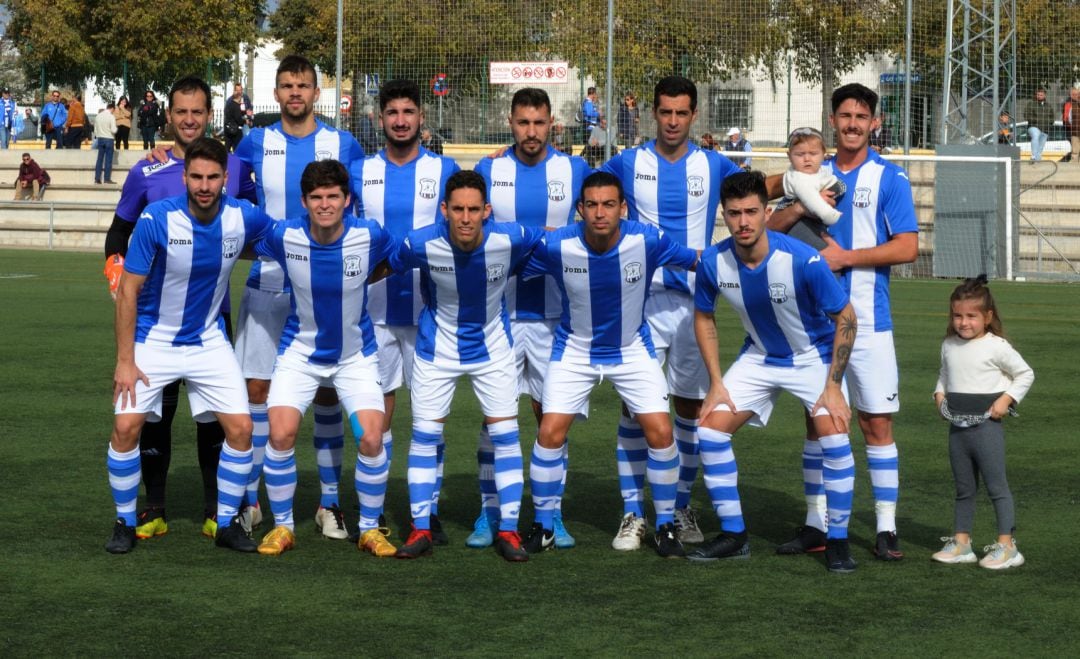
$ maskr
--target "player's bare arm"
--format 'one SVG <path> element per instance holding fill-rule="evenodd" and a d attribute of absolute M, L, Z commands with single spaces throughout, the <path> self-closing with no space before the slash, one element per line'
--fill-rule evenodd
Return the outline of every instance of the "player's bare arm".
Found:
<path fill-rule="evenodd" d="M 701 406 L 698 424 L 704 424 L 705 420 L 719 404 L 726 404 L 733 415 L 737 410 L 722 380 L 722 374 L 719 360 L 718 339 L 714 315 L 695 310 L 694 323 L 695 337 L 710 378 L 710 385 L 709 390 Z"/>
<path fill-rule="evenodd" d="M 384 259 L 373 268 L 369 276 L 368 281 L 369 286 L 387 277 L 393 273 L 388 260 Z"/>
<path fill-rule="evenodd" d="M 918 255 L 918 234 L 913 232 L 894 234 L 888 241 L 874 247 L 851 250 L 845 250 L 837 242 L 827 235 L 823 237 L 827 245 L 821 252 L 832 271 L 837 271 L 845 268 L 890 266 L 914 262 Z"/>
<path fill-rule="evenodd" d="M 832 361 L 823 391 L 812 411 L 812 415 L 822 408 L 827 410 L 837 430 L 844 433 L 848 432 L 851 412 L 843 393 L 843 379 L 851 354 L 857 333 L 857 319 L 853 308 L 850 302 L 836 314 L 830 315 L 836 325 L 832 353 Z"/>
<path fill-rule="evenodd" d="M 118 288 L 115 309 L 115 330 L 117 349 L 117 363 L 114 375 L 114 388 L 113 405 L 120 399 L 124 410 L 129 404 L 133 407 L 136 401 L 135 392 L 135 385 L 138 380 L 149 386 L 148 377 L 135 365 L 134 352 L 134 342 L 137 308 L 137 297 L 147 277 L 125 272 L 121 278 Z"/>

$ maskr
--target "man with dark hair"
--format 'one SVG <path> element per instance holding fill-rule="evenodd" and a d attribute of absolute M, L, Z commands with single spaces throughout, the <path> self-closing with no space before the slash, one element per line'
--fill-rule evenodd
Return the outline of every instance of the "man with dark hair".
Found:
<path fill-rule="evenodd" d="M 885 160 L 869 146 L 870 132 L 876 120 L 878 94 L 861 84 L 853 83 L 836 88 L 832 96 L 830 122 L 836 133 L 836 154 L 826 163 L 848 191 L 835 205 L 842 217 L 829 228 L 820 255 L 837 275 L 853 303 L 860 329 L 854 345 L 847 377 L 853 407 L 858 410 L 858 423 L 866 442 L 867 458 L 877 520 L 877 535 L 874 553 L 880 561 L 898 561 L 903 557 L 897 537 L 895 516 L 898 493 L 898 452 L 893 438 L 892 417 L 899 409 L 898 375 L 891 319 L 889 285 L 891 266 L 914 261 L 918 254 L 918 229 L 909 179 L 904 169 Z M 805 489 L 808 509 L 805 526 L 799 528 L 795 539 L 778 547 L 778 553 L 791 554 L 820 551 L 826 547 L 830 517 L 826 512 L 827 493 L 822 480 L 823 445 L 818 441 L 819 432 L 808 420 L 803 459 Z M 768 227 L 785 232 L 807 211 L 800 202 L 773 213 Z"/>
<path fill-rule="evenodd" d="M 281 108 L 281 119 L 270 126 L 253 129 L 236 147 L 236 155 L 254 171 L 259 203 L 269 216 L 279 220 L 306 215 L 299 185 L 303 169 L 314 160 L 335 159 L 348 168 L 363 157 L 363 150 L 351 134 L 324 124 L 315 118 L 314 107 L 320 95 L 317 72 L 309 60 L 299 55 L 288 55 L 279 64 L 275 80 L 274 96 Z M 259 519 L 258 490 L 263 451 L 269 436 L 266 402 L 278 344 L 285 321 L 290 312 L 289 291 L 283 271 L 276 262 L 262 259 L 253 264 L 243 294 L 238 322 L 236 349 L 246 380 L 254 425 L 253 440 L 255 456 L 248 496 L 252 521 Z M 314 442 L 319 468 L 321 495 L 315 523 L 324 536 L 335 539 L 348 538 L 338 496 L 344 435 L 341 411 L 335 390 L 322 387 L 314 400 Z"/>
<path fill-rule="evenodd" d="M 87 121 L 87 117 L 84 106 L 82 102 L 81 94 L 76 92 L 73 96 L 68 107 L 68 118 L 66 126 L 65 143 L 65 148 L 72 149 L 80 149 L 84 136 L 85 128 Z"/>
<path fill-rule="evenodd" d="M 598 105 L 598 96 L 596 87 L 588 87 L 586 97 L 582 102 L 581 110 L 582 142 L 587 143 L 593 130 L 599 125 L 600 117 L 600 111 Z"/>
<path fill-rule="evenodd" d="M 41 122 L 41 130 L 45 140 L 45 149 L 51 149 L 54 139 L 56 143 L 56 149 L 64 149 L 63 138 L 65 124 L 68 118 L 67 109 L 63 102 L 59 91 L 53 90 L 50 96 L 50 101 L 44 104 L 40 112 Z"/>
<path fill-rule="evenodd" d="M 1042 160 L 1042 154 L 1047 141 L 1049 132 L 1054 124 L 1056 113 L 1046 99 L 1046 92 L 1043 87 L 1039 87 L 1035 91 L 1032 99 L 1025 102 L 1024 107 L 1024 118 L 1028 123 L 1028 132 L 1031 143 L 1031 162 L 1037 162 Z"/>
<path fill-rule="evenodd" d="M 388 81 L 381 86 L 378 102 L 386 146 L 370 157 L 353 162 L 350 172 L 357 190 L 359 215 L 378 223 L 397 240 L 403 240 L 409 232 L 434 224 L 442 219 L 440 209 L 447 180 L 461 169 L 451 158 L 435 154 L 421 146 L 419 133 L 424 116 L 420 100 L 420 89 L 413 81 L 400 79 Z M 411 271 L 392 275 L 373 284 L 369 290 L 369 308 L 379 349 L 380 380 L 383 385 L 385 413 L 382 436 L 389 461 L 392 457 L 393 437 L 391 426 L 398 387 L 411 385 L 417 321 L 422 304 L 418 272 Z M 431 526 L 435 544 L 445 544 L 447 540 L 438 517 L 438 498 L 441 484 L 443 447 L 439 445 L 438 476 L 432 503 Z"/>
<path fill-rule="evenodd" d="M 251 424 L 241 372 L 225 333 L 220 311 L 233 266 L 245 245 L 258 239 L 270 228 L 270 219 L 251 203 L 222 195 L 227 182 L 227 153 L 222 144 L 208 138 L 198 138 L 188 146 L 183 167 L 186 194 L 149 204 L 136 227 L 117 291 L 116 308 L 117 365 L 114 377 L 115 422 L 108 453 L 108 474 L 118 517 L 106 551 L 125 554 L 135 546 L 136 502 L 140 473 L 139 435 L 146 418 L 161 418 L 163 387 L 183 377 L 187 383 L 192 416 L 201 421 L 216 416 L 226 433 L 217 474 L 217 545 L 244 552 L 255 552 L 256 546 L 241 527 L 238 510 L 251 467 Z"/>
<path fill-rule="evenodd" d="M 95 166 L 95 184 L 102 184 L 102 175 L 104 172 L 104 184 L 114 184 L 111 178 L 113 156 L 117 126 L 113 113 L 116 103 L 109 102 L 106 109 L 96 116 L 94 122 L 94 129 L 95 147 L 98 151 Z"/>
<path fill-rule="evenodd" d="M 538 88 L 523 88 L 514 93 L 508 120 L 515 144 L 499 156 L 484 158 L 475 168 L 485 179 L 495 222 L 516 222 L 534 228 L 557 228 L 573 223 L 582 182 L 592 171 L 581 157 L 563 154 L 550 146 L 549 138 L 552 125 L 551 102 L 547 92 Z M 553 278 L 541 277 L 527 281 L 515 277 L 508 285 L 507 305 L 520 386 L 530 397 L 538 425 L 541 419 L 543 386 L 555 330 L 561 311 L 560 299 Z M 482 430 L 477 455 L 480 468 L 481 512 L 466 543 L 472 547 L 490 547 L 498 520 L 497 494 L 494 482 L 494 449 L 488 436 Z M 561 548 L 573 548 L 575 541 L 562 522 L 560 489 L 555 506 L 554 527 L 556 545 Z M 567 449 L 563 446 L 564 463 Z"/>
<path fill-rule="evenodd" d="M 185 188 L 183 172 L 189 147 L 204 134 L 211 115 L 211 95 L 209 86 L 201 78 L 185 77 L 175 83 L 169 91 L 169 116 L 175 135 L 173 146 L 164 152 L 162 162 L 141 161 L 131 168 L 124 183 L 114 217 L 105 239 L 105 274 L 111 295 L 115 296 L 122 272 L 130 238 L 143 211 L 150 203 L 183 194 Z M 178 403 L 180 379 L 164 386 L 161 419 L 147 422 L 142 429 L 139 444 L 141 452 L 142 474 L 146 489 L 146 502 L 137 519 L 136 535 L 141 539 L 164 535 L 168 530 L 166 511 L 166 486 L 172 451 L 171 427 Z M 215 419 L 197 422 L 197 445 L 198 461 L 203 483 L 204 507 L 203 534 L 213 538 L 217 530 L 216 510 L 218 457 L 225 434 Z M 238 158 L 228 156 L 226 194 L 254 202 L 256 198 L 250 171 Z M 221 313 L 227 337 L 232 338 L 229 295 L 222 299 Z"/>
<path fill-rule="evenodd" d="M 224 108 L 224 133 L 228 150 L 233 153 L 245 133 L 253 114 L 251 99 L 245 94 L 241 84 L 235 83 L 233 95 L 226 100 Z"/>

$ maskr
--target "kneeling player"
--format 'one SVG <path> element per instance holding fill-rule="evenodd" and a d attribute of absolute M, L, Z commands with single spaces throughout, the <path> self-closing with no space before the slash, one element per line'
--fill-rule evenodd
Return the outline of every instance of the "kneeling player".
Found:
<path fill-rule="evenodd" d="M 850 572 L 856 568 L 847 544 L 847 527 L 852 501 L 854 466 L 847 433 L 850 416 L 842 381 L 856 333 L 856 317 L 848 298 L 819 253 L 797 240 L 765 229 L 767 189 L 760 174 L 744 173 L 725 179 L 721 187 L 722 214 L 732 237 L 703 251 L 698 269 L 695 296 L 695 335 L 710 376 L 710 388 L 701 412 L 699 436 L 705 482 L 721 525 L 722 534 L 687 555 L 692 562 L 748 557 L 750 552 L 737 489 L 737 468 L 731 445 L 732 435 L 745 424 L 766 425 L 779 392 L 787 391 L 799 398 L 811 415 L 824 452 L 824 478 L 829 520 L 826 560 L 829 571 Z M 738 312 L 748 335 L 740 356 L 721 379 L 713 307 L 719 294 Z"/>
<path fill-rule="evenodd" d="M 304 170 L 300 182 L 303 205 L 309 215 L 278 223 L 268 236 L 255 245 L 258 255 L 274 259 L 282 266 L 291 287 L 292 310 L 283 331 L 268 398 L 270 435 L 264 463 L 264 474 L 275 526 L 263 539 L 257 550 L 264 555 L 277 555 L 294 547 L 293 499 L 298 481 L 294 449 L 298 427 L 319 386 L 334 387 L 345 409 L 358 444 L 355 483 L 360 505 L 358 548 L 378 556 L 391 556 L 397 551 L 377 529 L 388 481 L 388 462 L 381 435 L 384 410 L 373 327 L 367 311 L 367 279 L 377 265 L 389 257 L 394 244 L 389 234 L 374 222 L 344 215 L 351 202 L 349 172 L 336 159 L 311 162 Z"/>
<path fill-rule="evenodd" d="M 523 277 L 551 274 L 563 295 L 562 316 L 555 337 L 543 392 L 543 415 L 529 470 L 536 518 L 525 548 L 534 553 L 554 548 L 553 516 L 564 471 L 562 448 L 575 416 L 585 411 L 591 389 L 604 377 L 609 380 L 643 429 L 648 446 L 647 477 L 651 486 L 656 514 L 655 550 L 663 557 L 680 557 L 685 554 L 673 525 L 679 461 L 668 411 L 668 388 L 652 345 L 650 330 L 644 318 L 644 307 L 653 273 L 663 265 L 692 269 L 698 256 L 695 251 L 680 245 L 649 225 L 621 219 L 627 210 L 620 180 L 604 171 L 586 177 L 577 207 L 585 221 L 550 232 L 525 269 Z"/>

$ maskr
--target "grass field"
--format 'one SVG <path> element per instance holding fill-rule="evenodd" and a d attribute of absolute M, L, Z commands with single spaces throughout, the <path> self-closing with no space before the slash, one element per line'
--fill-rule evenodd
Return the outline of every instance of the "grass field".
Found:
<path fill-rule="evenodd" d="M 170 533 L 119 557 L 102 551 L 115 517 L 104 470 L 114 352 L 111 311 L 97 255 L 0 250 L 1 445 L 0 656 L 242 655 L 687 655 L 1078 656 L 1080 534 L 1075 390 L 1080 359 L 1080 287 L 1060 285 L 994 284 L 1010 339 L 1036 370 L 1036 385 L 1008 427 L 1009 476 L 1017 507 L 1018 539 L 1028 565 L 1002 573 L 930 562 L 952 524 L 952 485 L 946 452 L 946 428 L 930 403 L 952 282 L 896 281 L 893 289 L 904 406 L 895 423 L 901 454 L 900 535 L 908 558 L 898 564 L 875 563 L 870 554 L 875 528 L 861 439 L 854 440 L 858 470 L 851 538 L 860 569 L 848 576 L 827 574 L 820 557 L 777 557 L 772 550 L 802 521 L 801 416 L 792 399 L 785 399 L 767 430 L 743 430 L 736 439 L 743 504 L 751 534 L 752 560 L 701 566 L 659 559 L 650 549 L 626 555 L 609 549 L 621 510 L 613 456 L 617 401 L 606 384 L 594 393 L 592 419 L 572 432 L 571 469 L 563 513 L 579 547 L 515 565 L 463 545 L 477 511 L 474 452 L 478 412 L 469 390 L 461 391 L 447 433 L 447 468 L 440 513 L 453 543 L 425 561 L 377 560 L 345 543 L 321 540 L 312 521 L 318 491 L 312 452 L 299 442 L 298 548 L 276 559 L 217 550 L 199 535 L 202 506 L 192 424 L 183 407 L 177 417 L 169 494 Z M 396 448 L 387 511 L 398 540 L 408 521 L 405 469 L 409 416 L 403 404 L 395 421 Z M 722 359 L 730 361 L 742 338 L 731 315 L 721 310 Z M 975 529 L 976 544 L 990 544 L 995 534 L 990 502 L 982 497 Z M 707 535 L 718 528 L 699 481 L 694 495 Z M 354 524 L 351 459 L 347 454 L 343 492 Z M 522 416 L 523 437 L 532 433 L 531 415 Z M 531 523 L 531 504 L 524 505 L 523 522 Z"/>

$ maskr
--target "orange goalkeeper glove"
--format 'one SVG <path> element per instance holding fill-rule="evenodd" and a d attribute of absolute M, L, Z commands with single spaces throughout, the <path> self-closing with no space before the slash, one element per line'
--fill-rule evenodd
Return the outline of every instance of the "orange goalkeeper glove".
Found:
<path fill-rule="evenodd" d="M 104 269 L 104 275 L 108 282 L 109 292 L 113 299 L 115 300 L 124 265 L 124 257 L 119 254 L 115 254 L 107 257 Z"/>

